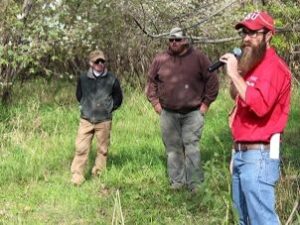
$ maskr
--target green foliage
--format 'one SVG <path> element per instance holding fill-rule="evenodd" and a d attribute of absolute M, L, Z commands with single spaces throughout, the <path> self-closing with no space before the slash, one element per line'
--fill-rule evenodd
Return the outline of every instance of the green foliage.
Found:
<path fill-rule="evenodd" d="M 47 82 L 43 80 L 34 80 L 22 88 L 16 83 L 14 101 L 10 107 L 0 107 L 0 130 L 2 139 L 0 145 L 0 224 L 111 224 L 115 205 L 116 194 L 119 190 L 121 208 L 126 224 L 150 225 L 175 224 L 204 224 L 229 225 L 236 224 L 236 216 L 232 208 L 230 180 L 228 165 L 231 152 L 231 138 L 227 123 L 227 114 L 233 103 L 229 98 L 228 90 L 223 89 L 217 99 L 212 105 L 208 114 L 200 146 L 205 175 L 205 180 L 196 196 L 186 191 L 172 192 L 169 187 L 166 169 L 166 159 L 159 127 L 159 119 L 143 94 L 129 86 L 125 87 L 125 103 L 114 115 L 108 166 L 107 170 L 97 179 L 91 178 L 90 174 L 95 154 L 95 142 L 92 149 L 86 172 L 87 181 L 80 187 L 73 187 L 70 182 L 70 164 L 74 155 L 74 145 L 79 119 L 79 110 L 74 94 L 76 85 L 63 81 Z M 299 195 L 299 135 L 299 89 L 293 91 L 293 103 L 289 123 L 285 133 L 283 157 L 284 173 L 278 187 L 278 195 L 277 208 L 282 222 L 287 221 L 295 201 Z M 300 223 L 298 211 L 291 220 L 296 224 Z"/>
<path fill-rule="evenodd" d="M 279 52 L 288 62 L 297 78 L 300 66 L 297 60 L 299 56 L 291 54 L 295 51 L 295 46 L 299 41 L 299 30 L 296 29 L 299 24 L 299 2 L 291 1 L 270 0 L 265 6 L 254 4 L 250 1 L 236 1 L 233 5 L 231 0 L 222 1 L 218 0 L 197 1 L 193 0 L 177 1 L 148 1 L 144 2 L 133 0 L 88 0 L 32 1 L 32 7 L 27 16 L 22 19 L 24 1 L 5 0 L 0 2 L 0 97 L 11 95 L 12 87 L 16 79 L 23 81 L 40 76 L 44 77 L 49 80 L 58 78 L 73 79 L 81 73 L 79 72 L 87 68 L 86 56 L 90 51 L 97 48 L 104 50 L 108 59 L 108 66 L 120 78 L 135 87 L 144 86 L 144 78 L 154 54 L 166 48 L 165 35 L 158 38 L 149 38 L 144 31 L 154 35 L 167 34 L 171 27 L 180 26 L 187 29 L 187 34 L 194 37 L 194 43 L 197 47 L 201 48 L 214 60 L 229 49 L 239 45 L 239 41 L 223 42 L 216 44 L 205 44 L 205 41 L 238 36 L 232 26 L 246 15 L 249 11 L 265 9 L 271 12 L 276 19 L 276 26 L 291 28 L 291 30 L 279 34 L 274 39 L 273 44 L 277 47 Z M 144 32 L 136 25 L 135 20 L 139 22 Z M 225 9 L 217 13 L 221 8 Z"/>
<path fill-rule="evenodd" d="M 268 5 L 268 11 L 276 18 L 275 22 L 277 27 L 286 28 L 280 33 L 274 37 L 273 43 L 276 47 L 279 54 L 285 58 L 290 67 L 295 78 L 299 80 L 300 74 L 299 53 L 295 55 L 294 52 L 298 50 L 300 38 L 299 39 L 300 11 L 299 2 L 291 1 L 285 1 L 285 4 L 281 1 L 274 1 Z"/>

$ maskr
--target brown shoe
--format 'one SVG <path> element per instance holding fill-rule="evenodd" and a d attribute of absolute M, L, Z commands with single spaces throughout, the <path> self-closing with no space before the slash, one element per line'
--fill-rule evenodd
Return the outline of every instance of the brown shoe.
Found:
<path fill-rule="evenodd" d="M 76 186 L 80 186 L 85 180 L 84 176 L 80 174 L 76 174 L 76 173 L 72 175 L 72 177 L 71 182 Z"/>
<path fill-rule="evenodd" d="M 103 169 L 96 169 L 95 166 L 92 170 L 92 175 L 93 177 L 97 177 L 102 173 Z"/>

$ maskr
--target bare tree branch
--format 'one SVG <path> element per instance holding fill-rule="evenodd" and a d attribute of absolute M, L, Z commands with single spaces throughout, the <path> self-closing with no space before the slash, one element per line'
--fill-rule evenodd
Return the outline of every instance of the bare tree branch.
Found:
<path fill-rule="evenodd" d="M 239 0 L 234 0 L 228 4 L 227 5 L 223 7 L 219 10 L 213 13 L 209 16 L 202 20 L 192 25 L 187 27 L 183 27 L 182 30 L 186 31 L 192 28 L 198 27 L 200 25 L 208 21 L 213 17 L 219 14 L 223 11 L 235 4 L 239 2 Z M 158 38 L 166 36 L 170 33 L 169 32 L 157 34 L 152 34 L 145 29 L 133 15 L 131 15 L 134 21 L 137 25 L 143 32 L 144 33 L 148 36 L 154 38 Z"/>
<path fill-rule="evenodd" d="M 146 29 L 142 27 L 138 20 L 134 17 L 132 17 L 134 21 L 137 25 L 143 32 L 144 33 L 148 36 L 153 38 L 157 38 L 161 37 L 166 36 L 170 33 L 165 33 L 154 35 L 156 34 L 150 34 Z"/>
<path fill-rule="evenodd" d="M 203 37 L 190 36 L 189 38 L 195 43 L 214 44 L 222 43 L 239 40 L 240 38 L 239 36 L 229 37 L 217 39 L 211 39 Z M 164 33 L 157 35 L 149 34 L 139 23 L 135 18 L 133 18 L 136 23 L 143 32 L 150 37 L 155 38 L 159 38 L 161 37 L 166 36 L 170 33 Z M 300 32 L 300 27 L 295 29 L 296 28 L 294 28 L 278 27 L 280 28 L 276 28 L 276 32 L 279 33 L 296 32 Z"/>
<path fill-rule="evenodd" d="M 240 38 L 239 36 L 223 38 L 219 39 L 210 39 L 202 37 L 197 37 L 191 36 L 190 38 L 195 41 L 192 42 L 199 43 L 216 44 L 221 43 L 233 41 L 239 40 Z M 276 32 L 279 33 L 297 32 L 300 32 L 300 27 L 296 28 L 297 29 L 293 28 L 280 27 L 276 28 Z M 295 51 L 293 52 L 297 54 L 300 51 Z"/>
<path fill-rule="evenodd" d="M 234 37 L 230 37 L 218 39 L 209 39 L 201 37 L 191 37 L 191 39 L 192 39 L 194 43 L 198 43 L 211 44 L 215 44 L 227 42 L 239 40 L 242 37 L 236 36 Z"/>
<path fill-rule="evenodd" d="M 235 0 L 225 6 L 219 10 L 213 13 L 209 16 L 204 19 L 199 21 L 199 22 L 192 25 L 188 27 L 183 28 L 184 31 L 186 31 L 192 28 L 194 28 L 208 21 L 213 17 L 217 15 L 234 4 L 238 2 L 238 0 Z"/>
<path fill-rule="evenodd" d="M 171 21 L 187 18 L 194 17 L 198 15 L 200 13 L 198 12 L 194 12 L 190 13 L 186 13 L 182 15 L 177 15 L 169 20 L 171 20 Z M 199 9 L 203 9 L 210 6 L 214 4 L 215 3 L 208 3 L 206 4 L 200 6 L 202 7 L 198 7 L 197 9 L 199 12 Z"/>
<path fill-rule="evenodd" d="M 25 0 L 23 3 L 22 9 L 22 13 L 19 19 L 23 20 L 27 20 L 26 19 L 28 16 L 32 8 L 32 0 Z"/>
<path fill-rule="evenodd" d="M 300 24 L 292 24 L 291 26 L 287 27 L 280 27 L 276 28 L 276 32 L 280 33 L 291 32 L 300 32 Z"/>
<path fill-rule="evenodd" d="M 142 1 L 139 1 L 142 11 L 144 19 L 144 25 L 145 27 L 146 15 L 145 11 Z"/>

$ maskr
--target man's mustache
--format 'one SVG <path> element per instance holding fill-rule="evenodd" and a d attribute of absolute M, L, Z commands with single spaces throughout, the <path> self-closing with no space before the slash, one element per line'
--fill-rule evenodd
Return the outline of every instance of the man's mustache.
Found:
<path fill-rule="evenodd" d="M 250 47 L 252 47 L 252 44 L 249 42 L 244 42 L 243 44 L 242 42 L 241 48 Z"/>

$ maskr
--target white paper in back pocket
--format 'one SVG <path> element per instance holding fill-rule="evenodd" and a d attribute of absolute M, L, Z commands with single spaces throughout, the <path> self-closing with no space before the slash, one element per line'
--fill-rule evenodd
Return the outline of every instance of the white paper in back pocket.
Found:
<path fill-rule="evenodd" d="M 276 133 L 272 135 L 270 142 L 270 158 L 273 159 L 279 159 L 280 149 L 280 133 Z"/>

